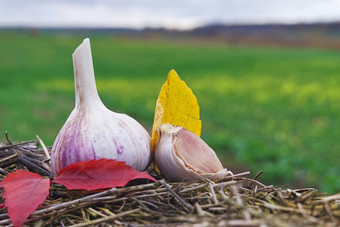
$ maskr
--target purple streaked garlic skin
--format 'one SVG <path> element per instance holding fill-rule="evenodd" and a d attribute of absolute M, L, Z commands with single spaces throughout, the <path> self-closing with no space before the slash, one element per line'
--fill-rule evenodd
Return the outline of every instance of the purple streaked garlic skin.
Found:
<path fill-rule="evenodd" d="M 175 127 L 169 124 L 164 124 L 159 127 L 160 137 L 156 145 L 154 154 L 155 162 L 161 173 L 170 181 L 184 181 L 197 180 L 203 178 L 208 178 L 213 180 L 225 178 L 230 172 L 224 168 L 215 153 L 202 139 L 192 132 L 182 127 Z"/>
<path fill-rule="evenodd" d="M 52 147 L 51 158 L 52 170 L 55 175 L 63 168 L 71 164 L 81 161 L 86 161 L 103 158 L 114 159 L 120 161 L 124 161 L 133 168 L 139 171 L 143 171 L 149 166 L 151 157 L 151 139 L 148 133 L 137 121 L 125 114 L 117 113 L 111 111 L 106 108 L 99 97 L 96 87 L 89 39 L 85 39 L 81 45 L 77 48 L 73 54 L 73 59 L 75 78 L 75 107 L 60 131 Z"/>

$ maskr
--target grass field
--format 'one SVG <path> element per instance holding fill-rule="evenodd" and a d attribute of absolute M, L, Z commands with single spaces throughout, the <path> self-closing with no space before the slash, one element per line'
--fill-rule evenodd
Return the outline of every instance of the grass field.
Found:
<path fill-rule="evenodd" d="M 250 169 L 254 175 L 261 170 L 265 171 L 261 178 L 267 184 L 282 185 L 288 184 L 301 187 L 317 187 L 322 191 L 333 193 L 340 191 L 340 145 L 338 141 L 340 134 L 340 52 L 327 50 L 240 46 L 228 46 L 224 44 L 198 43 L 159 41 L 142 41 L 101 36 L 92 36 L 91 40 L 98 91 L 105 105 L 114 111 L 126 113 L 140 121 L 149 130 L 152 125 L 155 102 L 169 71 L 174 68 L 196 95 L 201 109 L 201 118 L 203 122 L 202 137 L 218 154 L 226 166 L 235 171 Z M 34 139 L 37 133 L 49 146 L 53 143 L 55 137 L 73 108 L 74 102 L 73 70 L 71 54 L 81 42 L 83 37 L 66 35 L 54 36 L 50 35 L 30 36 L 23 34 L 0 33 L 0 141 L 5 141 L 4 131 L 8 130 L 11 140 L 27 140 Z"/>

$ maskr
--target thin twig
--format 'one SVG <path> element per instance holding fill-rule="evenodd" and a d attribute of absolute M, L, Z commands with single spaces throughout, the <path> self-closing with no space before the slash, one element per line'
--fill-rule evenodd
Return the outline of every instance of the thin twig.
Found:
<path fill-rule="evenodd" d="M 336 223 L 337 221 L 337 220 L 333 214 L 331 209 L 329 205 L 329 202 L 326 202 L 324 205 L 325 209 L 333 222 Z"/>
<path fill-rule="evenodd" d="M 25 159 L 31 162 L 44 169 L 48 171 L 49 173 L 50 171 L 50 176 L 52 175 L 51 172 L 52 172 L 51 167 L 51 166 L 43 161 L 39 160 L 35 158 L 27 157 L 29 156 L 24 156 L 24 160 Z"/>
<path fill-rule="evenodd" d="M 100 218 L 95 220 L 86 222 L 73 225 L 69 226 L 72 227 L 82 227 L 97 224 L 101 222 L 111 221 L 112 220 L 128 215 L 138 212 L 140 209 L 136 208 L 138 209 L 135 209 L 127 211 L 117 214 L 112 215 L 107 217 Z"/>
<path fill-rule="evenodd" d="M 0 167 L 6 167 L 16 162 L 17 162 L 18 154 L 14 153 L 16 154 L 13 154 L 7 157 L 0 160 Z"/>
<path fill-rule="evenodd" d="M 318 192 L 317 190 L 313 190 L 300 197 L 298 201 L 301 202 L 302 202 L 315 195 L 319 193 Z"/>
<path fill-rule="evenodd" d="M 15 153 L 15 154 L 9 156 L 0 160 L 0 163 L 3 163 L 9 160 L 17 158 L 18 154 Z"/>
<path fill-rule="evenodd" d="M 5 136 L 7 141 L 11 146 L 12 144 L 12 143 L 9 139 L 8 135 L 8 131 L 5 131 Z"/>
<path fill-rule="evenodd" d="M 215 204 L 218 205 L 218 201 L 216 195 L 212 184 L 210 182 L 209 184 L 209 188 L 211 192 L 211 195 Z"/>
<path fill-rule="evenodd" d="M 297 206 L 303 216 L 310 221 L 314 223 L 318 223 L 317 222 L 318 219 L 311 216 L 307 214 L 307 213 L 303 207 L 301 203 L 297 203 Z"/>
<path fill-rule="evenodd" d="M 119 189 L 115 188 L 110 189 L 103 192 L 101 192 L 84 197 L 70 201 L 53 205 L 50 207 L 40 210 L 34 212 L 33 214 L 40 214 L 54 210 L 55 210 L 67 207 L 73 205 L 79 204 L 82 202 L 90 201 L 91 199 L 114 194 L 119 195 L 119 194 L 137 190 L 141 190 L 147 188 L 155 187 L 155 186 L 159 184 L 157 182 L 148 184 L 141 185 L 128 187 Z"/>
<path fill-rule="evenodd" d="M 35 142 L 37 140 L 31 140 L 29 141 L 21 142 L 13 144 L 8 145 L 4 145 L 0 146 L 0 150 L 5 150 L 17 147 L 18 146 L 19 146 Z"/>
<path fill-rule="evenodd" d="M 0 168 L 0 173 L 4 175 L 6 175 L 10 173 L 8 172 L 2 168 Z"/>
<path fill-rule="evenodd" d="M 224 181 L 227 180 L 232 180 L 237 177 L 240 177 L 245 176 L 250 174 L 250 171 L 246 171 L 246 172 L 239 173 L 237 174 L 233 174 L 233 176 L 228 176 L 223 179 Z"/>
<path fill-rule="evenodd" d="M 89 210 L 87 211 L 93 212 L 93 213 L 102 217 L 106 217 L 108 216 L 98 211 L 91 207 L 87 209 Z"/>
<path fill-rule="evenodd" d="M 159 183 L 161 183 L 175 198 L 179 201 L 182 206 L 190 211 L 194 210 L 193 209 L 193 207 L 182 199 L 176 192 L 172 190 L 170 186 L 163 180 L 160 180 Z"/>
<path fill-rule="evenodd" d="M 19 156 L 18 155 L 17 160 L 23 164 L 31 171 L 36 172 L 42 175 L 48 176 L 52 176 L 50 172 L 46 170 L 34 163 L 29 160 Z"/>
<path fill-rule="evenodd" d="M 36 135 L 37 140 L 38 140 L 42 147 L 45 154 L 50 165 L 51 165 L 51 160 L 50 162 L 51 158 L 47 148 L 46 147 L 44 143 L 38 135 Z"/>
<path fill-rule="evenodd" d="M 179 191 L 179 194 L 185 193 L 198 190 L 206 187 L 207 185 L 208 187 L 208 183 L 204 183 L 206 184 L 201 184 L 197 186 L 183 189 L 184 190 Z"/>
<path fill-rule="evenodd" d="M 263 174 L 263 171 L 259 171 L 261 172 L 257 173 L 253 179 L 256 180 Z"/>
<path fill-rule="evenodd" d="M 239 205 L 243 207 L 243 202 L 241 196 L 240 196 L 237 188 L 234 184 L 232 187 L 231 185 L 231 189 L 236 199 L 236 201 Z M 251 220 L 251 217 L 247 209 L 248 208 L 243 208 L 243 215 L 246 220 L 249 221 Z"/>
<path fill-rule="evenodd" d="M 232 185 L 237 184 L 237 181 L 236 181 L 232 180 L 234 181 L 223 182 L 211 185 L 214 187 L 212 188 L 221 187 L 225 187 L 229 185 Z"/>
<path fill-rule="evenodd" d="M 330 202 L 335 200 L 339 200 L 340 202 L 340 193 L 338 194 L 337 194 L 329 196 L 322 198 L 322 201 L 325 202 Z"/>
<path fill-rule="evenodd" d="M 201 207 L 200 207 L 198 203 L 195 203 L 194 206 L 196 211 L 199 216 L 204 216 L 204 212 Z"/>

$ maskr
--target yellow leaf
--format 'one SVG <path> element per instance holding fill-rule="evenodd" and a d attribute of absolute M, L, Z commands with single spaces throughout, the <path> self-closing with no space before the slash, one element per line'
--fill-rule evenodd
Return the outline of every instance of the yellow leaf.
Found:
<path fill-rule="evenodd" d="M 175 126 L 181 126 L 193 132 L 200 137 L 201 131 L 201 122 L 199 114 L 199 107 L 195 96 L 190 88 L 188 88 L 185 82 L 181 80 L 175 70 L 171 70 L 168 75 L 167 81 L 163 85 L 157 100 L 156 104 L 154 120 L 152 131 L 152 150 L 154 150 L 155 145 L 158 141 L 159 135 L 157 130 L 161 124 L 169 123 Z"/>

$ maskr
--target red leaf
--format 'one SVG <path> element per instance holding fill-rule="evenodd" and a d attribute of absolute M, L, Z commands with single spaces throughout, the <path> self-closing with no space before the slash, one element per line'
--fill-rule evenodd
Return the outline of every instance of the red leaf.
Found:
<path fill-rule="evenodd" d="M 3 203 L 1 204 L 0 205 L 0 209 L 4 208 L 5 206 L 5 204 Z"/>
<path fill-rule="evenodd" d="M 117 187 L 121 187 L 125 186 L 128 182 L 134 179 L 143 178 L 157 181 L 146 172 L 140 172 L 135 170 L 124 162 L 117 161 L 112 159 L 98 159 L 100 160 L 82 161 L 70 165 L 64 168 L 59 172 L 57 177 L 52 182 L 57 183 L 64 185 L 67 189 L 79 189 L 92 190 L 108 188 Z"/>
<path fill-rule="evenodd" d="M 44 202 L 49 193 L 50 184 L 50 180 L 44 178 L 38 174 L 26 171 L 21 170 L 17 170 L 16 172 L 8 174 L 6 178 L 0 183 L 0 187 L 4 187 L 5 192 L 4 192 L 3 196 L 6 200 L 4 205 L 8 207 L 8 214 L 14 226 L 15 227 L 20 227 L 26 221 L 30 214 L 34 212 L 40 204 Z"/>

